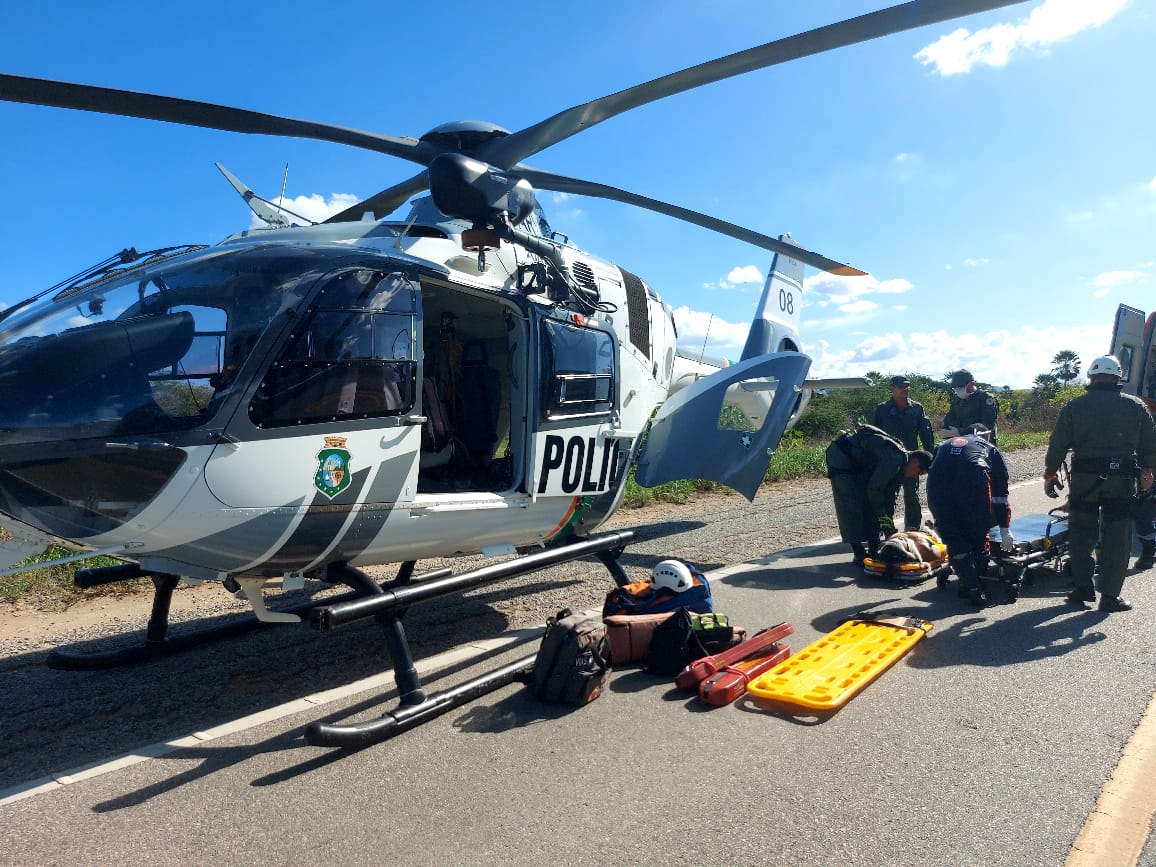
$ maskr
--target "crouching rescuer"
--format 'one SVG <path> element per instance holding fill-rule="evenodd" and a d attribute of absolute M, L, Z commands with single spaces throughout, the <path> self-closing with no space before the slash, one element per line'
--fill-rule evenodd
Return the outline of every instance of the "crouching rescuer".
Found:
<path fill-rule="evenodd" d="M 909 451 L 879 428 L 862 424 L 854 433 L 843 432 L 826 449 L 826 461 L 841 538 L 851 546 L 856 567 L 862 567 L 867 554 L 876 554 L 880 540 L 896 532 L 893 517 L 899 490 L 905 478 L 916 478 L 927 473 L 932 454 L 925 451 Z"/>
<path fill-rule="evenodd" d="M 1116 357 L 1104 356 L 1094 360 L 1088 370 L 1089 383 L 1087 393 L 1069 402 L 1061 411 L 1051 436 L 1045 459 L 1045 492 L 1050 498 L 1060 497 L 1058 471 L 1068 452 L 1072 452 L 1069 498 L 1069 545 L 1074 588 L 1067 601 L 1081 607 L 1096 600 L 1093 550 L 1100 541 L 1099 584 L 1099 610 L 1110 612 L 1126 611 L 1133 607 L 1121 595 L 1131 547 L 1132 511 L 1137 492 L 1152 488 L 1152 464 L 1156 457 L 1156 425 L 1142 401 L 1121 391 L 1122 370 Z"/>
<path fill-rule="evenodd" d="M 976 424 L 968 432 L 944 441 L 936 450 L 927 481 L 928 504 L 935 520 L 935 527 L 947 549 L 952 570 L 959 578 L 959 596 L 982 607 L 988 600 L 980 581 L 980 568 L 986 565 L 989 552 L 989 527 L 999 527 L 1001 549 L 1012 550 L 1015 544 L 1010 532 L 1009 476 L 1003 456 L 991 440 L 991 433 L 984 425 Z"/>

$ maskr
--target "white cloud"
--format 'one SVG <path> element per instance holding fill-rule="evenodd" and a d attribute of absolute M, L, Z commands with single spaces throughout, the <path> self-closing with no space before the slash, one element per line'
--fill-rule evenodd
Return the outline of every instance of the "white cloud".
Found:
<path fill-rule="evenodd" d="M 834 275 L 827 272 L 822 272 L 804 278 L 804 290 L 807 305 L 823 308 L 834 306 L 844 310 L 867 296 L 878 294 L 899 294 L 907 292 L 914 288 L 910 282 L 901 278 L 880 281 L 872 275 L 857 277 L 846 277 Z"/>
<path fill-rule="evenodd" d="M 712 314 L 691 309 L 684 305 L 674 309 L 673 314 L 679 337 L 678 342 L 683 348 L 695 351 L 702 350 L 709 354 L 720 355 L 737 358 L 746 341 L 750 323 L 730 323 Z"/>
<path fill-rule="evenodd" d="M 978 380 L 1000 387 L 1029 388 L 1037 375 L 1052 370 L 1051 360 L 1058 351 L 1068 349 L 1075 351 L 1085 365 L 1105 350 L 1110 341 L 1111 325 L 1081 325 L 1070 329 L 1026 326 L 1014 331 L 1000 330 L 979 334 L 952 334 L 944 330 L 907 334 L 892 333 L 867 337 L 852 345 L 835 349 L 827 340 L 814 345 L 804 340 L 804 351 L 812 355 L 813 362 L 810 375 L 818 378 L 862 375 L 869 371 L 884 373 L 920 373 L 937 378 L 962 367 L 971 370 Z"/>
<path fill-rule="evenodd" d="M 328 199 L 316 193 L 310 195 L 277 200 L 272 200 L 273 204 L 281 206 L 293 213 L 316 223 L 322 222 L 329 217 L 347 209 L 362 200 L 354 194 L 334 193 Z M 265 223 L 254 215 L 249 228 L 265 227 Z"/>
<path fill-rule="evenodd" d="M 967 73 L 977 64 L 1000 67 L 1008 63 L 1013 52 L 1021 48 L 1043 52 L 1051 45 L 1072 37 L 1082 31 L 1103 25 L 1127 5 L 1128 0 L 1047 0 L 1015 24 L 1000 24 L 973 32 L 961 27 L 919 51 L 914 57 L 925 66 L 931 66 L 934 72 L 944 76 Z"/>
<path fill-rule="evenodd" d="M 998 387 L 1029 388 L 1037 375 L 1052 370 L 1051 358 L 1060 350 L 1071 349 L 1081 358 L 1083 366 L 1105 351 L 1111 336 L 1111 324 L 1083 325 L 1070 328 L 1024 326 L 1015 330 L 954 334 L 944 330 L 925 332 L 846 335 L 836 346 L 827 338 L 812 343 L 805 339 L 810 321 L 803 319 L 803 349 L 813 360 L 810 375 L 817 378 L 860 376 L 870 371 L 885 373 L 919 373 L 938 378 L 964 366 L 980 380 Z M 745 343 L 749 323 L 731 323 L 709 314 L 682 306 L 673 311 L 682 348 L 737 360 Z"/>
<path fill-rule="evenodd" d="M 1143 272 L 1139 271 L 1121 270 L 1112 270 L 1114 271 L 1103 272 L 1095 277 L 1091 285 L 1098 287 L 1106 288 L 1122 284 L 1143 281 L 1147 275 Z"/>
<path fill-rule="evenodd" d="M 736 267 L 729 272 L 726 278 L 726 282 L 732 284 L 738 284 L 753 283 L 762 284 L 764 281 L 764 277 L 759 268 L 753 265 Z"/>
<path fill-rule="evenodd" d="M 986 257 L 980 257 L 978 258 L 968 258 L 963 261 L 965 265 L 973 267 L 990 264 L 990 260 Z"/>
<path fill-rule="evenodd" d="M 1156 178 L 1153 178 L 1148 184 L 1148 188 L 1154 192 L 1156 192 Z"/>

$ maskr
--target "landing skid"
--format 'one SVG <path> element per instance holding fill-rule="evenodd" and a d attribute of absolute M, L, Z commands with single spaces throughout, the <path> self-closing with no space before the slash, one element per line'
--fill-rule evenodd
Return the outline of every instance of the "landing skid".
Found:
<path fill-rule="evenodd" d="M 613 551 L 621 552 L 634 535 L 632 531 L 622 531 L 522 556 L 515 559 L 457 575 L 414 583 L 398 580 L 383 588 L 363 573 L 341 563 L 331 568 L 340 574 L 333 577 L 352 585 L 361 584 L 367 592 L 353 601 L 315 607 L 311 614 L 311 626 L 325 632 L 351 621 L 373 615 L 384 632 L 399 695 L 399 707 L 370 722 L 348 725 L 311 724 L 306 732 L 306 741 L 311 745 L 355 749 L 378 743 L 458 706 L 518 680 L 523 680 L 533 667 L 535 655 L 527 656 L 445 691 L 426 696 L 415 666 L 401 620 L 407 606 L 441 596 L 470 589 L 483 584 L 524 574 L 591 554 L 598 556 L 618 582 L 621 568 Z"/>
<path fill-rule="evenodd" d="M 124 580 L 151 576 L 154 586 L 153 600 L 144 644 L 110 650 L 85 653 L 57 649 L 48 654 L 46 665 L 51 669 L 79 671 L 100 670 L 136 664 L 171 655 L 196 646 L 245 634 L 265 625 L 260 619 L 252 617 L 174 637 L 167 636 L 172 595 L 181 580 L 179 576 L 161 573 L 145 573 L 134 563 L 76 571 L 75 585 L 84 589 Z M 320 604 L 315 600 L 307 600 L 275 612 L 295 616 L 299 619 Z M 413 576 L 414 560 L 401 564 L 396 581 Z M 362 594 L 355 590 L 325 601 L 329 604 L 356 599 Z M 446 568 L 432 571 L 423 577 L 433 579 L 451 574 L 451 570 Z"/>
<path fill-rule="evenodd" d="M 306 617 L 314 629 L 325 632 L 370 615 L 376 619 L 383 633 L 399 695 L 399 706 L 373 721 L 351 725 L 312 724 L 305 735 L 311 745 L 345 748 L 359 748 L 378 743 L 467 702 L 526 677 L 533 667 L 535 655 L 527 656 L 447 690 L 427 696 L 417 672 L 401 619 L 410 605 L 591 555 L 596 557 L 620 586 L 630 582 L 618 559 L 634 536 L 633 531 L 621 531 L 531 553 L 454 576 L 449 568 L 432 571 L 414 580 L 415 560 L 402 563 L 394 579 L 381 585 L 362 571 L 339 562 L 326 570 L 329 580 L 352 587 L 352 592 L 323 601 L 310 600 L 279 611 Z M 255 617 L 171 638 L 167 636 L 172 595 L 180 579 L 174 575 L 145 573 L 133 564 L 77 571 L 75 581 L 82 588 L 148 576 L 155 582 L 153 603 L 144 644 L 90 654 L 55 649 L 46 660 L 50 668 L 66 670 L 98 670 L 147 661 L 212 641 L 242 634 L 264 624 Z"/>

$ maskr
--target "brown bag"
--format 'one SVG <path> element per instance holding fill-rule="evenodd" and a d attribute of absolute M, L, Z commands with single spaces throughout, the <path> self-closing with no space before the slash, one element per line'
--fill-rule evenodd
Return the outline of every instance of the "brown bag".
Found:
<path fill-rule="evenodd" d="M 629 615 L 621 614 L 610 615 L 604 618 L 613 658 L 615 665 L 632 664 L 646 661 L 651 637 L 656 626 L 670 617 L 674 611 L 657 613 Z"/>
<path fill-rule="evenodd" d="M 671 612 L 631 615 L 617 614 L 604 617 L 605 623 L 615 665 L 642 663 L 647 661 L 651 638 L 655 628 L 676 613 Z M 737 643 L 745 638 L 746 630 L 742 627 L 732 627 L 733 643 Z M 708 620 L 712 615 L 701 615 Z"/>

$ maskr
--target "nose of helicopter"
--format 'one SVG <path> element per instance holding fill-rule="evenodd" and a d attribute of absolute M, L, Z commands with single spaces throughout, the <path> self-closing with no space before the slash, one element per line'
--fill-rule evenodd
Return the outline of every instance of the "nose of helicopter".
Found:
<path fill-rule="evenodd" d="M 97 441 L 0 447 L 0 510 L 20 521 L 57 537 L 79 541 L 114 531 L 137 516 L 178 471 L 187 458 L 184 451 L 159 441 Z"/>

